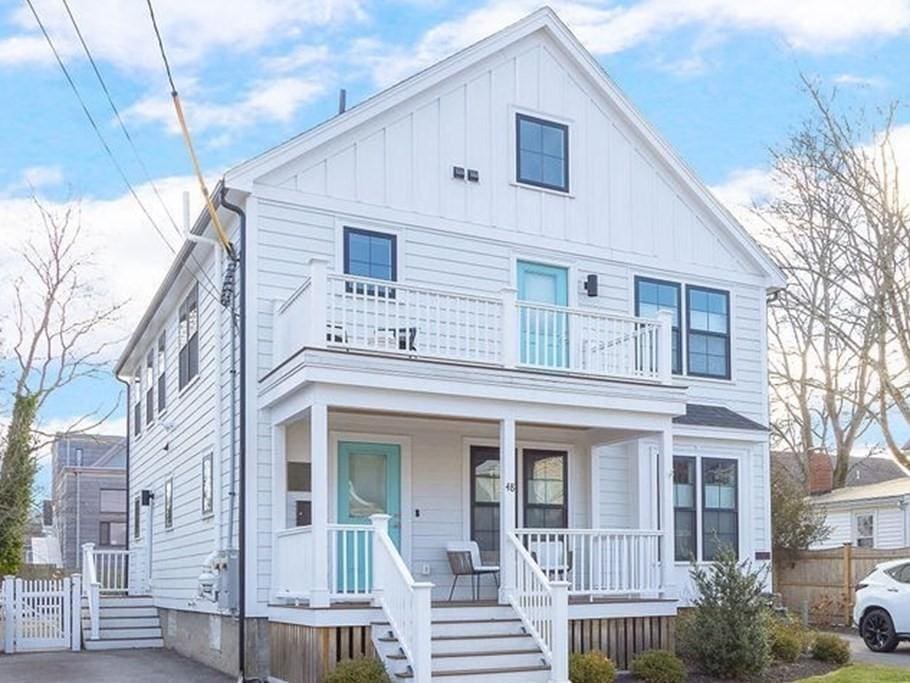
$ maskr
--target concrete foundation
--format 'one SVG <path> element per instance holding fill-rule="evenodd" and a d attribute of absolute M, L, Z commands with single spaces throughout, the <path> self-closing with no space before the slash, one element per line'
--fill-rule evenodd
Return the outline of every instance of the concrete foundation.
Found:
<path fill-rule="evenodd" d="M 239 620 L 229 615 L 210 614 L 186 610 L 164 609 L 159 610 L 165 647 L 212 668 L 233 676 L 238 676 Z M 246 619 L 246 678 L 267 680 L 269 673 L 269 632 L 267 619 Z"/>

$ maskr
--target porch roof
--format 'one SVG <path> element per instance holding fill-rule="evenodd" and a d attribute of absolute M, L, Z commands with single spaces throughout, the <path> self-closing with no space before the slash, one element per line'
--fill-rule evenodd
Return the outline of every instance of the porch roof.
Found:
<path fill-rule="evenodd" d="M 768 431 L 768 427 L 729 409 L 725 407 L 699 404 L 686 403 L 686 414 L 672 418 L 675 424 L 749 430 Z"/>

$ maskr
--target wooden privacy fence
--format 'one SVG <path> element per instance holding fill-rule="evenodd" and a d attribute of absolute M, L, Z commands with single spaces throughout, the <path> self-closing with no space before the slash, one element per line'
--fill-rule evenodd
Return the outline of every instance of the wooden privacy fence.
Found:
<path fill-rule="evenodd" d="M 794 614 L 807 614 L 809 623 L 817 625 L 851 625 L 855 585 L 872 571 L 877 564 L 893 559 L 910 558 L 910 548 L 880 549 L 855 547 L 849 542 L 841 547 L 823 550 L 800 551 L 776 557 L 774 575 L 775 591 L 781 594 L 783 603 Z"/>

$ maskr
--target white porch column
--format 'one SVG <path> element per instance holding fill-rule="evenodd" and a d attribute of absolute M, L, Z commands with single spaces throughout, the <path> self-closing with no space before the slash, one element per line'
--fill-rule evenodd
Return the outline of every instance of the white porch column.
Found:
<path fill-rule="evenodd" d="M 506 604 L 515 580 L 511 573 L 514 563 L 510 561 L 511 555 L 511 545 L 508 539 L 508 534 L 514 531 L 516 526 L 516 427 L 514 418 L 505 418 L 500 421 L 500 574 L 501 578 L 499 600 L 501 604 Z"/>
<path fill-rule="evenodd" d="M 270 594 L 274 601 L 280 591 L 287 587 L 278 585 L 281 574 L 280 566 L 283 562 L 287 562 L 287 558 L 281 558 L 277 533 L 287 528 L 286 511 L 286 428 L 282 425 L 272 425 L 272 431 L 272 523 L 271 527 L 272 549 L 272 565 L 270 587 Z"/>
<path fill-rule="evenodd" d="M 313 573 L 311 585 L 310 605 L 314 607 L 325 607 L 329 605 L 329 589 L 328 582 L 329 568 L 328 545 L 329 476 L 328 427 L 328 409 L 324 403 L 314 403 L 310 408 L 310 439 L 312 534 L 312 561 Z"/>
<path fill-rule="evenodd" d="M 661 541 L 661 579 L 662 595 L 671 597 L 674 595 L 673 585 L 673 575 L 675 555 L 674 544 L 673 468 L 673 448 L 672 427 L 668 426 L 661 433 L 659 457 L 659 475 L 660 527 L 663 533 Z"/>

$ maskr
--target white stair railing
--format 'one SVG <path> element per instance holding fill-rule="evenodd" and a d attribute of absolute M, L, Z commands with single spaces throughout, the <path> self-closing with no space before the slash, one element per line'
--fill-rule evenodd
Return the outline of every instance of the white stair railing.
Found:
<path fill-rule="evenodd" d="M 403 561 L 388 532 L 389 515 L 378 514 L 370 516 L 373 526 L 373 600 L 382 608 L 402 651 L 411 667 L 414 683 L 430 683 L 432 674 L 431 669 L 431 595 L 434 584 L 425 582 L 416 582 Z"/>
<path fill-rule="evenodd" d="M 128 573 L 129 551 L 125 549 L 95 549 L 93 553 L 96 573 L 101 592 L 107 592 L 126 593 L 128 588 Z"/>
<path fill-rule="evenodd" d="M 82 546 L 83 553 L 82 558 L 83 580 L 82 586 L 83 594 L 87 601 L 90 619 L 90 639 L 96 639 L 100 638 L 100 585 L 98 581 L 94 556 L 94 544 L 88 543 Z"/>
<path fill-rule="evenodd" d="M 507 588 L 507 598 L 519 616 L 526 630 L 535 640 L 551 668 L 550 683 L 568 683 L 568 645 L 568 581 L 550 581 L 514 533 L 509 533 L 505 557 L 510 569 L 509 575 L 515 584 Z"/>

